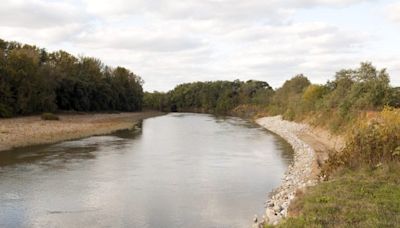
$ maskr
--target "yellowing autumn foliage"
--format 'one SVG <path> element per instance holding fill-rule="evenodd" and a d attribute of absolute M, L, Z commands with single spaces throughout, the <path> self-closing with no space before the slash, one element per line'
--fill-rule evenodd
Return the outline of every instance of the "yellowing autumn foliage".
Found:
<path fill-rule="evenodd" d="M 362 164 L 366 164 L 370 166 L 376 166 L 387 162 L 400 161 L 400 109 L 387 107 L 374 115 L 365 115 L 357 121 L 347 135 L 346 145 L 343 151 L 340 154 L 332 155 L 328 164 L 333 167 L 343 165 L 354 167 Z"/>

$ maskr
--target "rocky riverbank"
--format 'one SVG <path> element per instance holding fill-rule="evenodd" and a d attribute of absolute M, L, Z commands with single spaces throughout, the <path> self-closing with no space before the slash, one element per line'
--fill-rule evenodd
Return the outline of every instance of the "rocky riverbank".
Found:
<path fill-rule="evenodd" d="M 143 119 L 164 114 L 160 112 L 138 112 L 134 113 L 104 114 L 68 114 L 60 115 L 60 121 L 43 121 L 40 116 L 34 116 L 5 119 L 0 119 L 0 151 L 7 150 L 17 147 L 51 143 L 87 137 L 94 135 L 108 134 L 118 130 L 129 129 L 133 127 L 139 121 Z"/>
<path fill-rule="evenodd" d="M 286 172 L 281 186 L 274 190 L 266 203 L 266 212 L 261 220 L 256 218 L 253 227 L 263 227 L 264 224 L 278 224 L 281 219 L 287 216 L 290 203 L 295 197 L 297 191 L 304 189 L 309 186 L 315 185 L 319 180 L 319 166 L 326 160 L 329 149 L 335 149 L 335 146 L 327 145 L 323 142 L 329 140 L 321 140 L 317 139 L 315 134 L 311 128 L 307 125 L 283 120 L 281 116 L 276 116 L 274 117 L 266 117 L 255 120 L 257 123 L 270 131 L 275 133 L 282 137 L 293 147 L 294 153 L 294 160 Z M 322 135 L 319 131 L 318 135 Z M 326 138 L 325 134 L 322 138 Z M 317 147 L 317 151 L 313 149 Z"/>

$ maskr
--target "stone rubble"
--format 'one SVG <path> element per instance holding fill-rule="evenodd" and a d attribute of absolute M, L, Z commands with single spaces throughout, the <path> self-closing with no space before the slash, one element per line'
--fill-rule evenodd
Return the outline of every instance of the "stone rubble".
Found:
<path fill-rule="evenodd" d="M 289 206 L 291 202 L 295 197 L 296 192 L 309 186 L 315 185 L 318 181 L 317 177 L 312 175 L 312 166 L 316 159 L 315 151 L 297 136 L 303 132 L 309 132 L 310 130 L 307 125 L 283 120 L 281 116 L 275 116 L 273 117 L 266 117 L 255 120 L 257 123 L 268 130 L 277 134 L 286 140 L 292 147 L 294 151 L 294 158 L 293 162 L 285 173 L 282 183 L 278 188 L 273 191 L 271 196 L 266 203 L 266 212 L 262 219 L 254 219 L 253 227 L 256 228 L 261 227 L 265 224 L 275 225 L 279 223 L 283 218 L 287 216 Z"/>

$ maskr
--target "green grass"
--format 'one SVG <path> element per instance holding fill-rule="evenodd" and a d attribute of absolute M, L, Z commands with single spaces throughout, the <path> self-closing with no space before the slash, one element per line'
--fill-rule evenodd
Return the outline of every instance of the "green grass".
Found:
<path fill-rule="evenodd" d="M 345 170 L 339 171 L 328 181 L 308 189 L 305 194 L 300 195 L 297 200 L 292 203 L 290 210 L 294 216 L 283 221 L 278 227 L 400 227 L 400 164 L 389 164 L 374 169 L 368 168 L 359 168 L 356 170 Z"/>

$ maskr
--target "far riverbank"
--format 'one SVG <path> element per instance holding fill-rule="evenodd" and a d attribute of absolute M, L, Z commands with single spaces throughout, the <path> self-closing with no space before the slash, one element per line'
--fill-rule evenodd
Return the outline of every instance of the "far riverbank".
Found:
<path fill-rule="evenodd" d="M 42 121 L 40 116 L 21 117 L 8 119 L 0 119 L 0 151 L 8 150 L 13 148 L 27 146 L 59 142 L 62 141 L 82 138 L 97 135 L 108 134 L 119 130 L 130 129 L 134 127 L 140 120 L 156 116 L 162 115 L 165 113 L 152 111 L 145 112 L 126 113 L 112 114 L 67 114 L 59 115 L 60 119 L 59 121 Z"/>

